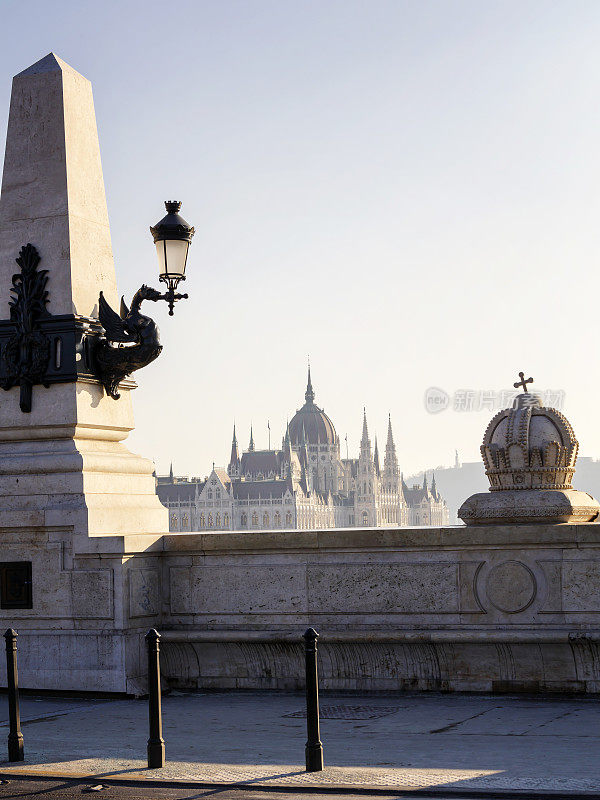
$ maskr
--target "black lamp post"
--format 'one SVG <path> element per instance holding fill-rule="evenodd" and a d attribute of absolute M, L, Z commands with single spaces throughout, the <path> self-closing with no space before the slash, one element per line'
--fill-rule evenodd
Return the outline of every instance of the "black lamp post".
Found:
<path fill-rule="evenodd" d="M 176 290 L 179 282 L 185 280 L 185 272 L 189 247 L 195 231 L 179 214 L 182 204 L 178 201 L 166 201 L 165 206 L 168 214 L 154 226 L 149 228 L 156 246 L 159 263 L 159 280 L 167 285 L 167 291 L 162 297 L 169 303 L 169 314 L 172 315 L 175 302 L 180 299 L 187 299 L 188 294 L 177 294 Z"/>

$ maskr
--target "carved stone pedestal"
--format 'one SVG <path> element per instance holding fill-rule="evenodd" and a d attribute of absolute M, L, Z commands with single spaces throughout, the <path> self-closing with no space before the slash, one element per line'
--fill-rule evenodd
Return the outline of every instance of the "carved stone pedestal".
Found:
<path fill-rule="evenodd" d="M 122 386 L 118 402 L 107 396 L 91 368 L 88 341 L 101 329 L 97 320 L 99 291 L 117 308 L 117 292 L 95 117 L 90 83 L 52 53 L 14 78 L 0 204 L 0 312 L 1 382 L 8 391 L 0 392 L 0 558 L 3 564 L 31 565 L 31 601 L 24 605 L 9 600 L 18 594 L 16 583 L 4 588 L 0 620 L 19 631 L 21 685 L 26 688 L 134 691 L 145 668 L 138 640 L 159 619 L 159 574 L 155 562 L 162 534 L 168 531 L 168 514 L 156 496 L 152 462 L 131 453 L 123 443 L 134 426 L 130 395 L 133 382 Z M 18 320 L 10 314 L 9 300 L 15 296 L 16 257 L 29 242 L 39 255 L 40 283 L 34 322 L 40 341 L 48 344 L 46 372 L 37 376 L 24 370 L 14 376 L 8 343 L 19 331 Z M 41 352 L 23 355 L 23 363 L 39 361 Z"/>

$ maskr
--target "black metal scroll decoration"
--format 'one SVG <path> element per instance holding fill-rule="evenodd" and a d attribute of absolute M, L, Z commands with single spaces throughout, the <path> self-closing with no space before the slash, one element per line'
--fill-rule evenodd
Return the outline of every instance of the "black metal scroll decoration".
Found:
<path fill-rule="evenodd" d="M 48 271 L 36 269 L 41 259 L 36 248 L 29 243 L 22 248 L 16 261 L 20 268 L 20 272 L 13 275 L 11 292 L 14 296 L 9 300 L 10 312 L 10 321 L 15 329 L 3 348 L 2 355 L 4 374 L 0 387 L 6 391 L 17 385 L 20 385 L 20 407 L 22 412 L 29 413 L 32 409 L 32 385 L 41 384 L 47 388 L 49 384 L 44 380 L 50 358 L 50 339 L 41 331 L 40 320 L 51 316 L 46 308 L 48 301 L 48 292 L 46 288 L 48 280 Z"/>

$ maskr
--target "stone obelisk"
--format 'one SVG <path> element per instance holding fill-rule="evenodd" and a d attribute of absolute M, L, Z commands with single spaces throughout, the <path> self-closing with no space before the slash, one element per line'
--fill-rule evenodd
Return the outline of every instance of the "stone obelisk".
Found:
<path fill-rule="evenodd" d="M 2 576 L 16 563 L 31 571 L 32 598 L 23 597 L 20 608 L 6 600 L 0 608 L 0 618 L 20 631 L 22 685 L 38 688 L 129 690 L 140 671 L 138 631 L 157 623 L 159 571 L 151 555 L 160 548 L 161 535 L 168 532 L 168 513 L 156 497 L 152 462 L 130 453 L 122 443 L 134 426 L 129 387 L 122 386 L 120 400 L 107 397 L 98 379 L 76 375 L 74 379 L 34 387 L 31 413 L 22 413 L 19 402 L 19 386 L 0 392 L 0 567 Z M 97 325 L 97 307 L 100 290 L 115 309 L 118 298 L 91 83 L 52 53 L 14 77 L 13 81 L 0 203 L 0 320 L 8 320 L 10 291 L 20 248 L 31 242 L 41 257 L 40 267 L 48 271 L 48 311 L 70 326 Z M 79 351 L 61 356 L 81 359 Z M 10 587 L 19 585 L 13 574 Z"/>
<path fill-rule="evenodd" d="M 91 83 L 52 53 L 14 77 L 10 109 L 0 204 L 0 318 L 7 318 L 12 275 L 16 270 L 15 260 L 21 247 L 30 241 L 42 258 L 40 266 L 48 271 L 48 309 L 51 314 L 95 318 L 100 290 L 117 309 L 116 282 Z M 57 504 L 63 509 L 66 502 L 83 513 L 77 529 L 89 535 L 138 532 L 150 533 L 167 531 L 166 513 L 155 497 L 151 463 L 132 455 L 121 444 L 133 427 L 130 393 L 126 388 L 118 402 L 106 396 L 98 381 L 78 381 L 37 388 L 31 414 L 20 412 L 18 387 L 0 395 L 0 510 L 20 505 L 20 497 L 29 509 L 38 505 L 49 515 Z"/>

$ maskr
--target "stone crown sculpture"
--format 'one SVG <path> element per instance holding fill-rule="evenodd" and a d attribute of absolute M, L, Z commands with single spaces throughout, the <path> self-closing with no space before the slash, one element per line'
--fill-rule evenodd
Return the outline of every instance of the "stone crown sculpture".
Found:
<path fill-rule="evenodd" d="M 540 396 L 527 392 L 526 382 L 521 373 L 521 382 L 514 385 L 523 387 L 525 392 L 517 397 L 512 408 L 505 409 L 496 414 L 487 427 L 481 449 L 482 456 L 490 484 L 490 492 L 473 495 L 459 509 L 458 515 L 466 524 L 587 522 L 595 520 L 600 512 L 600 504 L 588 494 L 571 488 L 578 451 L 578 442 L 566 417 L 557 410 L 543 406 Z"/>
<path fill-rule="evenodd" d="M 490 485 L 490 491 L 536 489 L 570 489 L 578 451 L 578 444 L 571 426 L 565 416 L 555 409 L 543 407 L 539 395 L 524 393 L 516 398 L 513 408 L 500 411 L 489 423 L 484 436 L 481 452 Z"/>

